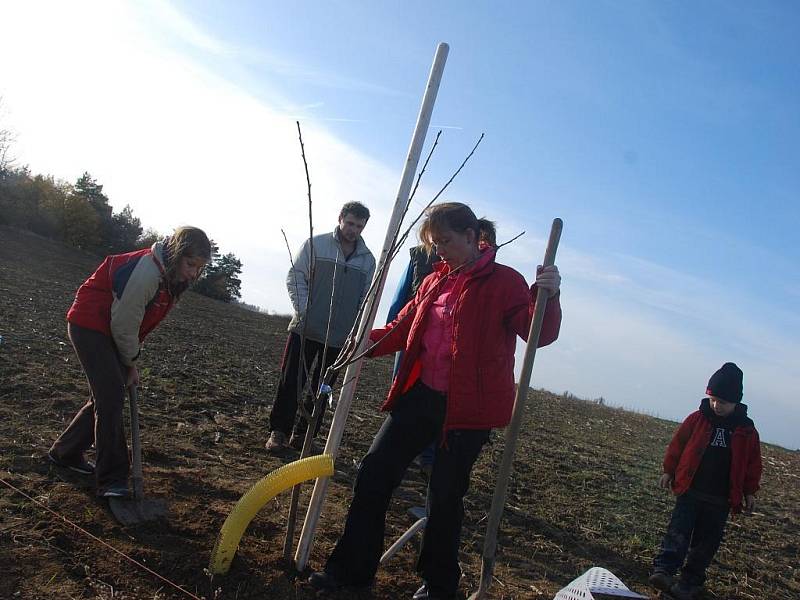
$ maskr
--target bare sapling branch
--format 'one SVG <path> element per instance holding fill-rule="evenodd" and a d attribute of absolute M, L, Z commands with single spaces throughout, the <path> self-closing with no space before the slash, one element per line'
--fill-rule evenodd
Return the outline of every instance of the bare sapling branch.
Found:
<path fill-rule="evenodd" d="M 427 166 L 437 146 L 443 130 L 439 130 L 436 135 L 434 141 L 430 150 L 417 177 L 415 184 L 407 201 L 397 225 L 396 230 L 393 235 L 392 247 L 389 253 L 390 258 L 389 263 L 395 258 L 406 238 L 407 234 L 398 241 L 398 237 L 401 231 L 402 225 L 421 182 L 421 179 L 427 168 Z"/>
<path fill-rule="evenodd" d="M 335 362 L 324 371 L 323 383 L 329 386 L 338 371 L 366 355 L 368 350 L 363 351 L 355 357 L 355 355 L 364 338 L 357 338 L 357 328 L 369 300 L 376 292 L 377 284 L 383 279 L 383 272 L 388 268 L 390 261 L 384 261 L 380 266 L 367 291 L 361 300 L 355 321 Z M 424 216 L 426 210 L 439 198 L 455 179 L 475 153 L 486 134 L 482 133 L 469 153 L 448 180 L 425 206 L 406 230 L 400 235 L 402 224 L 415 194 L 419 187 L 422 177 L 437 146 L 442 132 L 440 130 L 437 134 L 417 178 L 393 237 L 390 253 L 392 259 L 396 256 L 416 223 Z M 309 205 L 309 221 L 311 225 L 311 186 L 299 122 L 297 122 L 301 151 L 307 178 Z M 298 397 L 298 405 L 304 418 L 309 422 L 314 416 L 308 414 L 303 402 Z M 307 375 L 308 368 L 301 354 L 301 361 Z M 314 397 L 318 398 L 319 390 L 312 390 Z M 312 244 L 312 270 L 315 263 Z M 305 334 L 301 340 L 301 350 L 304 345 Z M 311 296 L 311 289 L 309 284 L 309 304 Z M 301 389 L 299 380 L 297 390 Z M 468 266 L 463 264 L 459 269 Z"/>
<path fill-rule="evenodd" d="M 337 358 L 338 361 L 351 355 L 357 345 L 354 339 L 355 333 L 367 302 L 373 292 L 374 288 L 381 280 L 384 272 L 387 267 L 387 262 L 382 262 L 378 271 L 370 284 L 369 288 L 360 301 L 357 317 L 349 333 L 345 344 Z M 436 135 L 433 143 L 420 171 L 417 176 L 415 184 L 402 212 L 396 229 L 393 235 L 391 249 L 389 253 L 392 259 L 396 256 L 396 241 L 406 215 L 413 199 L 420 184 L 422 177 L 437 146 L 443 130 L 439 130 Z M 335 373 L 340 367 L 333 365 Z M 335 375 L 333 374 L 330 377 L 331 381 Z M 327 372 L 325 379 L 328 380 Z"/>
<path fill-rule="evenodd" d="M 336 279 L 338 271 L 339 260 L 342 255 L 337 247 L 334 263 L 329 309 L 323 346 L 323 351 L 318 363 L 321 369 L 325 367 L 329 345 L 330 330 L 335 306 L 334 300 L 336 291 Z M 313 423 L 314 428 L 316 428 L 316 423 L 321 417 L 324 407 L 318 407 L 318 399 L 320 395 L 320 387 L 318 384 L 317 389 L 310 390 L 310 396 L 313 400 L 314 412 L 310 415 L 304 405 L 301 405 L 301 413 L 309 424 Z M 323 379 L 323 382 L 330 387 L 331 383 Z M 301 458 L 306 457 L 301 452 Z M 308 428 L 306 436 L 308 438 Z M 326 368 L 325 374 L 327 374 Z"/>
<path fill-rule="evenodd" d="M 325 393 L 319 385 L 309 391 L 312 399 L 312 411 L 309 415 L 304 403 L 300 403 L 301 414 L 306 422 L 306 429 L 299 459 L 306 458 L 310 453 L 317 426 L 324 413 L 330 386 L 325 382 Z M 292 488 L 288 518 L 283 550 L 284 558 L 287 562 L 291 559 L 292 548 L 294 541 L 300 493 L 300 483 Z M 334 301 L 336 290 L 336 279 L 339 261 L 341 255 L 337 247 L 332 280 L 332 287 L 330 297 L 330 304 L 322 355 L 319 359 L 319 366 L 321 370 L 325 366 L 329 347 L 329 338 L 334 308 Z M 329 372 L 326 368 L 326 377 Z M 307 378 L 307 382 L 313 380 Z"/>
<path fill-rule="evenodd" d="M 524 230 L 506 242 L 503 243 L 496 246 L 495 249 L 496 251 L 505 246 L 510 244 L 518 239 L 523 236 L 526 232 Z"/>
<path fill-rule="evenodd" d="M 297 271 L 295 267 L 295 263 L 293 257 L 285 231 L 281 228 L 280 230 L 283 236 L 289 257 L 291 272 L 293 277 L 295 290 L 295 295 L 299 304 L 300 298 L 299 286 L 297 278 Z M 305 336 L 301 336 L 301 356 L 300 365 L 307 380 L 308 374 L 308 370 L 303 353 L 303 344 Z M 304 315 L 307 315 L 310 301 L 310 292 L 306 298 L 306 305 L 302 309 L 304 311 Z M 307 319 L 303 315 L 304 325 L 304 332 Z M 301 310 L 300 306 L 298 305 L 295 310 Z"/>
<path fill-rule="evenodd" d="M 309 314 L 312 307 L 313 292 L 316 266 L 316 258 L 313 241 L 313 219 L 311 185 L 308 165 L 305 153 L 300 122 L 296 121 L 301 152 L 306 177 L 307 187 L 309 234 L 308 240 L 310 256 L 308 278 L 308 294 L 301 336 L 299 354 L 299 362 L 303 367 L 297 371 L 297 380 L 296 385 L 297 395 L 296 402 L 304 418 L 310 419 L 302 400 L 304 392 L 303 378 L 308 383 L 308 376 L 311 366 L 306 364 L 305 348 Z"/>
<path fill-rule="evenodd" d="M 405 242 L 417 222 L 424 216 L 425 212 L 444 192 L 454 180 L 473 155 L 486 134 L 482 133 L 470 152 L 450 178 L 439 191 L 426 205 L 419 213 L 417 217 L 411 223 L 406 230 L 395 243 L 392 253 L 392 258 L 394 258 L 399 250 Z"/>
<path fill-rule="evenodd" d="M 363 338 L 355 339 L 357 327 L 370 295 L 375 293 L 376 284 L 383 279 L 383 271 L 387 269 L 391 261 L 397 254 L 416 223 L 424 216 L 425 212 L 444 192 L 454 180 L 474 154 L 486 134 L 482 133 L 472 149 L 457 169 L 435 196 L 425 206 L 398 240 L 398 235 L 404 218 L 410 205 L 407 203 L 393 238 L 391 249 L 389 253 L 390 260 L 383 262 L 375 276 L 368 292 L 363 299 L 354 325 L 348 337 L 349 342 L 352 336 L 352 344 L 346 344 L 347 352 L 343 349 L 332 368 L 339 370 L 366 355 L 367 351 L 363 351 L 355 358 L 354 354 L 361 345 Z M 423 168 L 418 177 L 418 182 L 438 142 L 438 135 Z"/>
<path fill-rule="evenodd" d="M 417 176 L 415 184 L 406 203 L 406 208 L 403 214 L 404 215 L 414 198 L 421 181 L 422 177 L 426 170 L 428 164 L 438 144 L 440 138 L 442 134 L 442 130 L 439 130 L 436 135 L 433 144 L 424 162 L 422 167 Z M 402 217 L 400 221 L 402 223 Z"/>
<path fill-rule="evenodd" d="M 305 364 L 305 355 L 303 349 L 308 318 L 306 318 L 304 324 L 300 360 L 305 371 L 305 379 L 312 387 L 308 396 L 312 399 L 312 408 L 310 414 L 303 400 L 305 391 L 299 384 L 300 373 L 298 369 L 298 392 L 297 405 L 302 418 L 306 423 L 306 429 L 300 459 L 304 458 L 309 455 L 318 422 L 321 420 L 327 398 L 320 391 L 319 385 L 313 390 L 313 378 L 308 377 L 308 371 L 310 367 Z M 311 286 L 314 279 L 315 267 L 315 256 L 313 246 L 313 231 L 311 185 L 300 125 L 298 120 L 297 124 L 302 156 L 307 180 L 309 216 L 309 242 L 312 259 L 309 281 L 309 305 L 311 301 Z M 318 361 L 318 366 L 320 370 L 325 366 L 329 347 L 330 332 L 335 304 L 336 283 L 340 254 L 338 247 L 334 261 L 328 316 L 322 354 Z M 292 490 L 286 533 L 284 541 L 284 559 L 290 560 L 295 531 L 300 491 L 300 485 L 295 485 Z"/>

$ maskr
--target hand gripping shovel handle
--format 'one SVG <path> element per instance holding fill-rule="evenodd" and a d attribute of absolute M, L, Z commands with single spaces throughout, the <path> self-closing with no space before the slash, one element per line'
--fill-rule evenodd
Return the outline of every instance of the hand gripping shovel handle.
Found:
<path fill-rule="evenodd" d="M 163 499 L 145 499 L 143 491 L 143 480 L 137 397 L 137 389 L 134 385 L 129 388 L 130 419 L 133 471 L 132 475 L 133 485 L 133 499 L 119 498 L 115 497 L 109 498 L 109 506 L 116 519 L 125 526 L 130 526 L 167 517 L 169 508 Z"/>
<path fill-rule="evenodd" d="M 492 579 L 495 559 L 497 534 L 505 503 L 507 488 L 529 387 L 533 364 L 544 317 L 548 294 L 546 290 L 538 288 L 534 314 L 531 324 L 519 382 L 517 389 L 511 422 L 506 430 L 505 445 L 489 515 L 483 550 L 481 577 L 478 590 L 470 596 L 468 600 L 481 600 L 485 597 Z M 544 267 L 553 265 L 563 226 L 561 219 L 556 218 L 553 222 L 543 262 Z"/>
<path fill-rule="evenodd" d="M 141 446 L 138 414 L 137 389 L 137 385 L 130 385 L 129 390 L 130 420 L 132 451 L 133 473 L 132 477 L 133 485 L 133 496 L 134 500 L 141 500 L 143 497 L 143 476 L 141 454 Z"/>

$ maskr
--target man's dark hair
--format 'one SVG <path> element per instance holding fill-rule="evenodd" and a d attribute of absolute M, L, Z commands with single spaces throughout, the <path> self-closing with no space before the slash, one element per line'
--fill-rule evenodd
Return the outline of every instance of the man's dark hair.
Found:
<path fill-rule="evenodd" d="M 356 201 L 343 204 L 339 216 L 339 220 L 344 219 L 348 214 L 352 214 L 356 218 L 368 221 L 370 217 L 370 212 L 368 208 L 361 203 Z"/>

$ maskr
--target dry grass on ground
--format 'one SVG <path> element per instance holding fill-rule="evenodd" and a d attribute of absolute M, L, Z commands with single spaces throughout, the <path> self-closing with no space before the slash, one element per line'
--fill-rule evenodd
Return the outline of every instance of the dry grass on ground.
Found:
<path fill-rule="evenodd" d="M 66 337 L 64 315 L 76 289 L 100 260 L 26 233 L 0 227 L 0 477 L 99 538 L 199 596 L 211 599 L 315 598 L 313 591 L 280 560 L 288 495 L 282 495 L 265 507 L 247 530 L 229 575 L 212 581 L 204 573 L 217 532 L 235 502 L 253 482 L 285 462 L 263 452 L 268 412 L 285 338 L 286 319 L 246 311 L 189 293 L 162 327 L 148 339 L 140 398 L 146 486 L 150 494 L 168 499 L 173 513 L 167 523 L 129 528 L 116 525 L 105 504 L 94 498 L 90 480 L 49 466 L 42 456 L 86 397 L 86 384 Z M 551 599 L 557 590 L 591 566 L 605 566 L 638 592 L 653 593 L 645 586 L 648 568 L 673 502 L 655 487 L 662 454 L 675 423 L 543 392 L 532 392 L 501 533 L 492 599 Z M 1 598 L 177 598 L 186 597 L 6 487 L 0 484 L 0 563 L 6 568 L 0 583 Z M 798 565 L 800 454 L 764 445 L 765 472 L 758 514 L 733 521 L 710 574 L 708 598 L 788 600 L 800 597 Z M 355 462 L 363 455 L 382 419 L 376 409 L 386 392 L 391 365 L 380 359 L 365 367 L 310 564 L 319 567 L 337 538 L 349 500 Z M 468 498 L 462 548 L 463 590 L 476 588 L 486 516 L 503 442 L 497 432 L 476 467 Z M 409 545 L 379 574 L 372 589 L 335 595 L 331 598 L 409 598 L 419 583 L 413 573 L 414 547 Z M 412 469 L 388 514 L 387 540 L 397 537 L 411 522 L 405 510 L 424 501 L 424 481 Z M 693 399 L 675 398 L 691 411 Z"/>

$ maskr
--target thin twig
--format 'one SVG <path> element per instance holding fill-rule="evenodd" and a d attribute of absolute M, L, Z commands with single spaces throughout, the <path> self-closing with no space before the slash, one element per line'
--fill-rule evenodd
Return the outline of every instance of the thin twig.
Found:
<path fill-rule="evenodd" d="M 303 343 L 305 336 L 305 329 L 308 319 L 308 311 L 310 299 L 310 287 L 306 299 L 306 303 L 303 320 L 303 334 L 301 338 L 300 359 L 301 367 L 307 378 L 308 376 L 308 371 L 303 354 Z M 297 272 L 287 237 L 284 230 L 281 228 L 280 230 L 283 235 L 290 261 L 291 272 L 294 278 L 295 292 L 296 296 L 298 299 L 298 309 L 300 300 L 299 285 L 297 279 Z"/>
<path fill-rule="evenodd" d="M 308 241 L 310 254 L 310 260 L 308 280 L 308 295 L 306 305 L 306 311 L 301 336 L 299 352 L 299 363 L 302 364 L 302 369 L 298 369 L 296 385 L 297 394 L 296 403 L 301 409 L 301 414 L 305 412 L 302 399 L 305 390 L 302 381 L 303 374 L 307 383 L 311 366 L 306 364 L 305 350 L 306 334 L 311 310 L 316 266 L 316 258 L 313 241 L 313 222 L 312 205 L 311 184 L 300 123 L 296 121 L 301 152 L 307 182 L 309 237 Z"/>
<path fill-rule="evenodd" d="M 505 246 L 515 241 L 526 233 L 524 230 L 506 242 L 500 244 L 495 247 L 495 251 L 496 251 Z"/>
<path fill-rule="evenodd" d="M 458 168 L 432 199 L 422 210 L 398 240 L 398 236 L 404 218 L 409 208 L 408 203 L 405 208 L 398 223 L 388 254 L 390 258 L 382 264 L 361 304 L 354 324 L 342 350 L 331 369 L 337 371 L 361 358 L 367 354 L 369 350 L 365 349 L 360 353 L 356 354 L 363 341 L 363 336 L 369 332 L 363 331 L 359 337 L 357 333 L 358 325 L 363 318 L 363 314 L 369 298 L 376 293 L 376 287 L 382 279 L 389 264 L 405 241 L 415 224 L 420 220 L 427 210 L 444 192 L 454 180 L 474 154 L 486 134 L 482 133 L 469 153 Z M 434 143 L 425 165 L 432 154 L 437 143 Z M 373 302 L 372 310 L 378 310 Z M 438 143 L 438 134 L 436 139 Z"/>
<path fill-rule="evenodd" d="M 460 172 L 475 152 L 485 135 L 483 132 L 470 152 L 450 178 L 433 198 L 420 212 L 398 241 L 398 235 L 402 218 L 398 224 L 398 229 L 395 234 L 391 248 L 389 252 L 391 259 L 382 265 L 382 269 L 386 269 L 388 265 L 395 256 L 407 238 L 411 230 L 428 209 L 442 194 Z M 360 345 L 362 340 L 360 338 L 353 346 L 352 352 L 347 354 L 342 353 L 336 362 L 335 367 L 339 369 L 355 360 L 352 355 Z M 382 278 L 383 274 L 382 272 L 373 279 L 373 285 Z M 408 209 L 408 205 L 403 214 L 404 218 Z M 364 356 L 366 352 L 362 352 L 358 358 Z M 372 285 L 369 291 L 372 292 Z"/>
<path fill-rule="evenodd" d="M 428 164 L 438 144 L 439 139 L 442 134 L 442 130 L 439 130 L 436 135 L 434 141 L 427 157 L 423 164 L 422 168 L 418 174 L 415 184 L 406 203 L 406 210 L 408 209 L 413 199 L 420 184 L 421 179 L 426 170 Z"/>
<path fill-rule="evenodd" d="M 299 121 L 296 121 L 301 152 L 301 156 L 303 161 L 307 183 L 308 206 L 309 218 L 309 240 L 311 240 L 311 253 L 313 258 L 314 254 L 313 249 L 313 225 L 312 206 L 311 185 L 308 165 L 304 150 L 304 144 L 300 125 Z M 311 273 L 313 276 L 313 261 Z"/>
<path fill-rule="evenodd" d="M 410 232 L 416 224 L 422 217 L 427 209 L 440 197 L 453 181 L 473 155 L 482 141 L 485 135 L 486 134 L 482 133 L 469 154 L 466 157 L 458 168 L 434 197 L 433 197 L 409 226 L 406 230 L 404 234 L 400 237 L 399 241 L 394 244 L 394 253 L 396 253 L 406 240 Z"/>
<path fill-rule="evenodd" d="M 427 166 L 438 144 L 439 139 L 442 133 L 440 129 L 437 133 L 431 148 L 422 168 L 419 173 L 414 187 L 409 197 L 405 207 L 398 222 L 397 228 L 394 234 L 392 246 L 389 252 L 390 258 L 390 262 L 395 258 L 406 238 L 407 234 L 401 237 L 401 242 L 397 242 L 403 222 L 418 188 L 423 174 L 425 173 Z M 422 210 L 424 211 L 429 205 Z"/>
<path fill-rule="evenodd" d="M 306 422 L 306 429 L 299 459 L 305 458 L 309 453 L 318 424 L 321 419 L 325 409 L 325 403 L 318 384 L 313 385 L 313 378 L 306 380 L 312 382 L 311 396 L 312 400 L 312 411 L 310 415 L 303 402 L 297 401 L 302 416 Z M 300 490 L 299 483 L 292 488 L 283 552 L 285 561 L 290 561 L 295 532 Z M 322 354 L 319 363 L 320 370 L 325 367 L 328 350 L 330 330 L 333 316 L 336 287 L 336 277 L 338 270 L 338 260 L 340 256 L 339 248 L 337 248 L 334 265 L 328 318 Z"/>
<path fill-rule="evenodd" d="M 367 303 L 379 282 L 383 279 L 385 271 L 396 254 L 402 242 L 398 246 L 397 239 L 404 219 L 409 209 L 412 200 L 419 186 L 422 176 L 425 172 L 428 164 L 438 144 L 442 132 L 440 129 L 417 177 L 415 185 L 400 216 L 397 226 L 392 238 L 392 243 L 387 254 L 391 259 L 383 262 L 362 299 L 354 323 L 343 347 L 333 367 L 336 372 L 341 368 L 340 363 L 344 364 L 356 350 L 361 340 L 355 341 L 357 329 Z"/>

